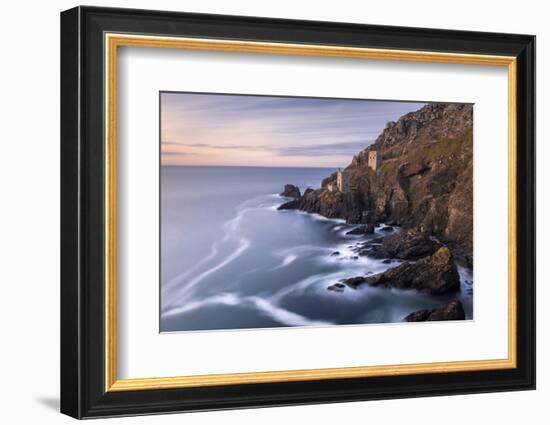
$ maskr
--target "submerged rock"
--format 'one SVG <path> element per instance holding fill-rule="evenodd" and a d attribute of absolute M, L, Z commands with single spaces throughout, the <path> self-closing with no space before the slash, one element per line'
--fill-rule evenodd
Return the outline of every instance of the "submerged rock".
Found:
<path fill-rule="evenodd" d="M 366 277 L 360 276 L 340 280 L 340 282 L 333 284 L 327 287 L 327 290 L 338 292 L 343 292 L 346 286 L 353 289 L 357 289 L 357 287 L 366 281 Z"/>
<path fill-rule="evenodd" d="M 360 285 L 366 281 L 366 277 L 362 276 L 358 276 L 356 277 L 348 278 L 341 281 L 344 284 L 349 287 L 353 289 L 355 289 Z"/>
<path fill-rule="evenodd" d="M 327 286 L 327 290 L 337 292 L 343 292 L 345 288 L 345 285 L 341 283 L 338 283 L 331 285 L 328 287 Z"/>
<path fill-rule="evenodd" d="M 441 247 L 432 255 L 421 259 L 414 263 L 406 262 L 396 267 L 389 269 L 382 273 L 366 278 L 366 283 L 372 286 L 380 286 L 393 287 L 399 289 L 412 289 L 431 294 L 441 294 L 460 290 L 460 282 L 458 272 L 450 251 L 447 247 Z"/>
<path fill-rule="evenodd" d="M 465 312 L 462 304 L 458 299 L 454 299 L 446 304 L 436 309 L 425 309 L 414 312 L 406 316 L 403 320 L 409 322 L 432 321 L 461 320 L 465 320 Z"/>
<path fill-rule="evenodd" d="M 301 196 L 300 190 L 297 186 L 290 184 L 285 184 L 283 192 L 280 193 L 281 196 L 295 198 L 300 198 Z"/>

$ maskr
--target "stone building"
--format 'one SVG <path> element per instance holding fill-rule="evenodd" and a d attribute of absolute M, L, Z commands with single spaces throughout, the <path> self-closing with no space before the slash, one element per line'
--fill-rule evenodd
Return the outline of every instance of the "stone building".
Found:
<path fill-rule="evenodd" d="M 346 172 L 339 169 L 337 172 L 337 177 L 336 184 L 339 191 L 344 192 L 344 193 L 349 191 L 350 187 L 350 183 L 349 174 Z"/>
<path fill-rule="evenodd" d="M 381 160 L 377 153 L 377 151 L 369 151 L 368 154 L 368 167 L 369 167 L 375 171 L 377 170 L 381 163 Z"/>

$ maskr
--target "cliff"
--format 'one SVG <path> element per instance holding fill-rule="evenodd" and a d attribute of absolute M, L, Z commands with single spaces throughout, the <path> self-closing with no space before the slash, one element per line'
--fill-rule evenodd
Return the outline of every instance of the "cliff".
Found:
<path fill-rule="evenodd" d="M 327 190 L 327 185 L 336 181 L 336 173 L 323 180 L 321 189 L 305 191 L 302 197 L 293 203 L 295 208 L 333 218 L 342 218 L 352 224 L 366 224 L 384 222 L 408 228 L 416 228 L 425 233 L 435 236 L 450 247 L 458 258 L 471 267 L 473 227 L 473 188 L 472 184 L 473 166 L 473 106 L 464 104 L 429 104 L 416 111 L 402 116 L 397 122 L 389 122 L 373 144 L 357 154 L 345 169 L 350 179 L 350 190 L 345 193 Z M 367 157 L 370 150 L 376 150 L 381 162 L 376 172 L 367 166 Z"/>

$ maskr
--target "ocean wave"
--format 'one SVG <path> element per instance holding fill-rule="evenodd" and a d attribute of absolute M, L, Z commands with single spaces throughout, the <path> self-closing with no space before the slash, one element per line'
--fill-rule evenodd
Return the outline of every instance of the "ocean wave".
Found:
<path fill-rule="evenodd" d="M 237 232 L 238 227 L 245 215 L 253 210 L 262 209 L 270 209 L 273 204 L 265 204 L 258 206 L 258 201 L 271 198 L 273 199 L 277 197 L 277 194 L 270 194 L 268 195 L 262 195 L 245 201 L 238 206 L 235 216 L 223 223 L 222 226 L 223 237 L 212 245 L 207 256 L 192 267 L 181 273 L 162 285 L 162 292 L 163 296 L 167 295 L 171 292 L 173 288 L 178 286 L 190 275 L 198 270 L 218 255 L 221 247 L 232 239 L 238 237 Z"/>
<path fill-rule="evenodd" d="M 271 318 L 287 326 L 326 326 L 334 324 L 334 323 L 327 321 L 313 320 L 301 315 L 290 311 L 276 305 L 263 298 L 257 297 L 249 297 L 245 299 L 253 304 L 256 308 L 267 315 Z"/>
<path fill-rule="evenodd" d="M 223 238 L 212 245 L 209 254 L 191 268 L 173 278 L 169 281 L 163 284 L 163 293 L 178 285 L 188 276 L 197 270 L 209 261 L 213 259 L 218 255 L 220 246 L 225 243 L 228 242 L 233 235 L 239 223 L 243 217 L 251 208 L 243 208 L 246 202 L 239 206 L 236 215 L 229 220 L 223 223 L 222 226 Z"/>
<path fill-rule="evenodd" d="M 299 245 L 277 251 L 277 255 L 284 257 L 291 255 L 298 257 L 314 253 L 330 254 L 334 250 L 329 246 L 307 245 Z"/>
<path fill-rule="evenodd" d="M 176 297 L 178 304 L 183 303 L 191 293 L 192 289 L 199 283 L 207 277 L 233 261 L 241 255 L 245 250 L 249 248 L 251 244 L 249 240 L 245 238 L 240 238 L 238 248 L 214 266 L 201 273 L 190 281 L 175 294 L 170 295 L 171 300 Z"/>
<path fill-rule="evenodd" d="M 346 224 L 346 220 L 345 219 L 335 218 L 330 218 L 320 215 L 322 214 L 315 213 L 299 210 L 286 210 L 282 212 L 291 212 L 293 213 L 302 215 L 309 218 L 310 219 L 318 221 L 332 222 L 336 224 Z"/>
<path fill-rule="evenodd" d="M 232 293 L 224 293 L 201 300 L 188 302 L 181 306 L 168 309 L 162 312 L 164 318 L 185 313 L 205 307 L 215 305 L 252 307 L 262 314 L 286 326 L 325 326 L 335 324 L 328 321 L 313 320 L 299 314 L 290 311 L 278 306 L 266 299 L 256 296 L 245 297 L 241 298 Z"/>
<path fill-rule="evenodd" d="M 293 262 L 297 259 L 298 259 L 298 256 L 293 254 L 289 254 L 285 256 L 282 261 L 281 264 L 271 269 L 271 271 L 279 269 L 287 266 Z"/>
<path fill-rule="evenodd" d="M 168 308 L 162 311 L 162 316 L 167 317 L 176 315 L 184 313 L 201 308 L 206 306 L 213 305 L 221 305 L 234 306 L 238 305 L 241 301 L 235 294 L 229 293 L 223 293 L 203 300 L 189 301 L 182 305 L 175 307 Z"/>
<path fill-rule="evenodd" d="M 331 294 L 325 289 L 329 284 L 336 282 L 340 279 L 346 277 L 346 271 L 337 271 L 339 272 L 322 273 L 309 276 L 297 282 L 284 287 L 271 296 L 272 302 L 277 302 L 286 296 L 291 294 L 298 295 L 303 295 L 307 289 L 316 286 L 321 294 Z"/>
<path fill-rule="evenodd" d="M 303 213 L 308 215 L 309 216 L 314 220 L 321 221 L 330 221 L 335 223 L 344 224 L 346 223 L 346 220 L 338 218 L 329 218 L 321 215 L 317 213 L 313 213 L 303 212 Z"/>

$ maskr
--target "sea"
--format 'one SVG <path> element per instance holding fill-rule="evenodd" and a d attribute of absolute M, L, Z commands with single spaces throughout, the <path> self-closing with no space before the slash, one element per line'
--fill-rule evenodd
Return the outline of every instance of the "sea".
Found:
<path fill-rule="evenodd" d="M 296 185 L 302 190 L 320 187 L 321 180 L 334 172 L 334 168 L 168 166 L 161 168 L 161 242 L 160 332 L 170 332 L 289 327 L 380 324 L 385 323 L 401 323 L 405 316 L 417 310 L 439 307 L 452 297 L 458 297 L 463 303 L 467 319 L 473 319 L 473 302 L 472 275 L 469 270 L 459 267 L 461 290 L 459 294 L 432 296 L 413 291 L 361 286 L 357 289 L 346 288 L 343 292 L 329 291 L 328 287 L 341 279 L 378 273 L 400 264 L 395 261 L 390 264 L 366 257 L 358 257 L 350 250 L 354 245 L 365 240 L 364 236 L 345 235 L 354 227 L 340 220 L 294 210 L 277 210 L 278 206 L 290 199 L 279 196 L 286 182 Z M 380 225 L 372 237 L 383 236 Z"/>

